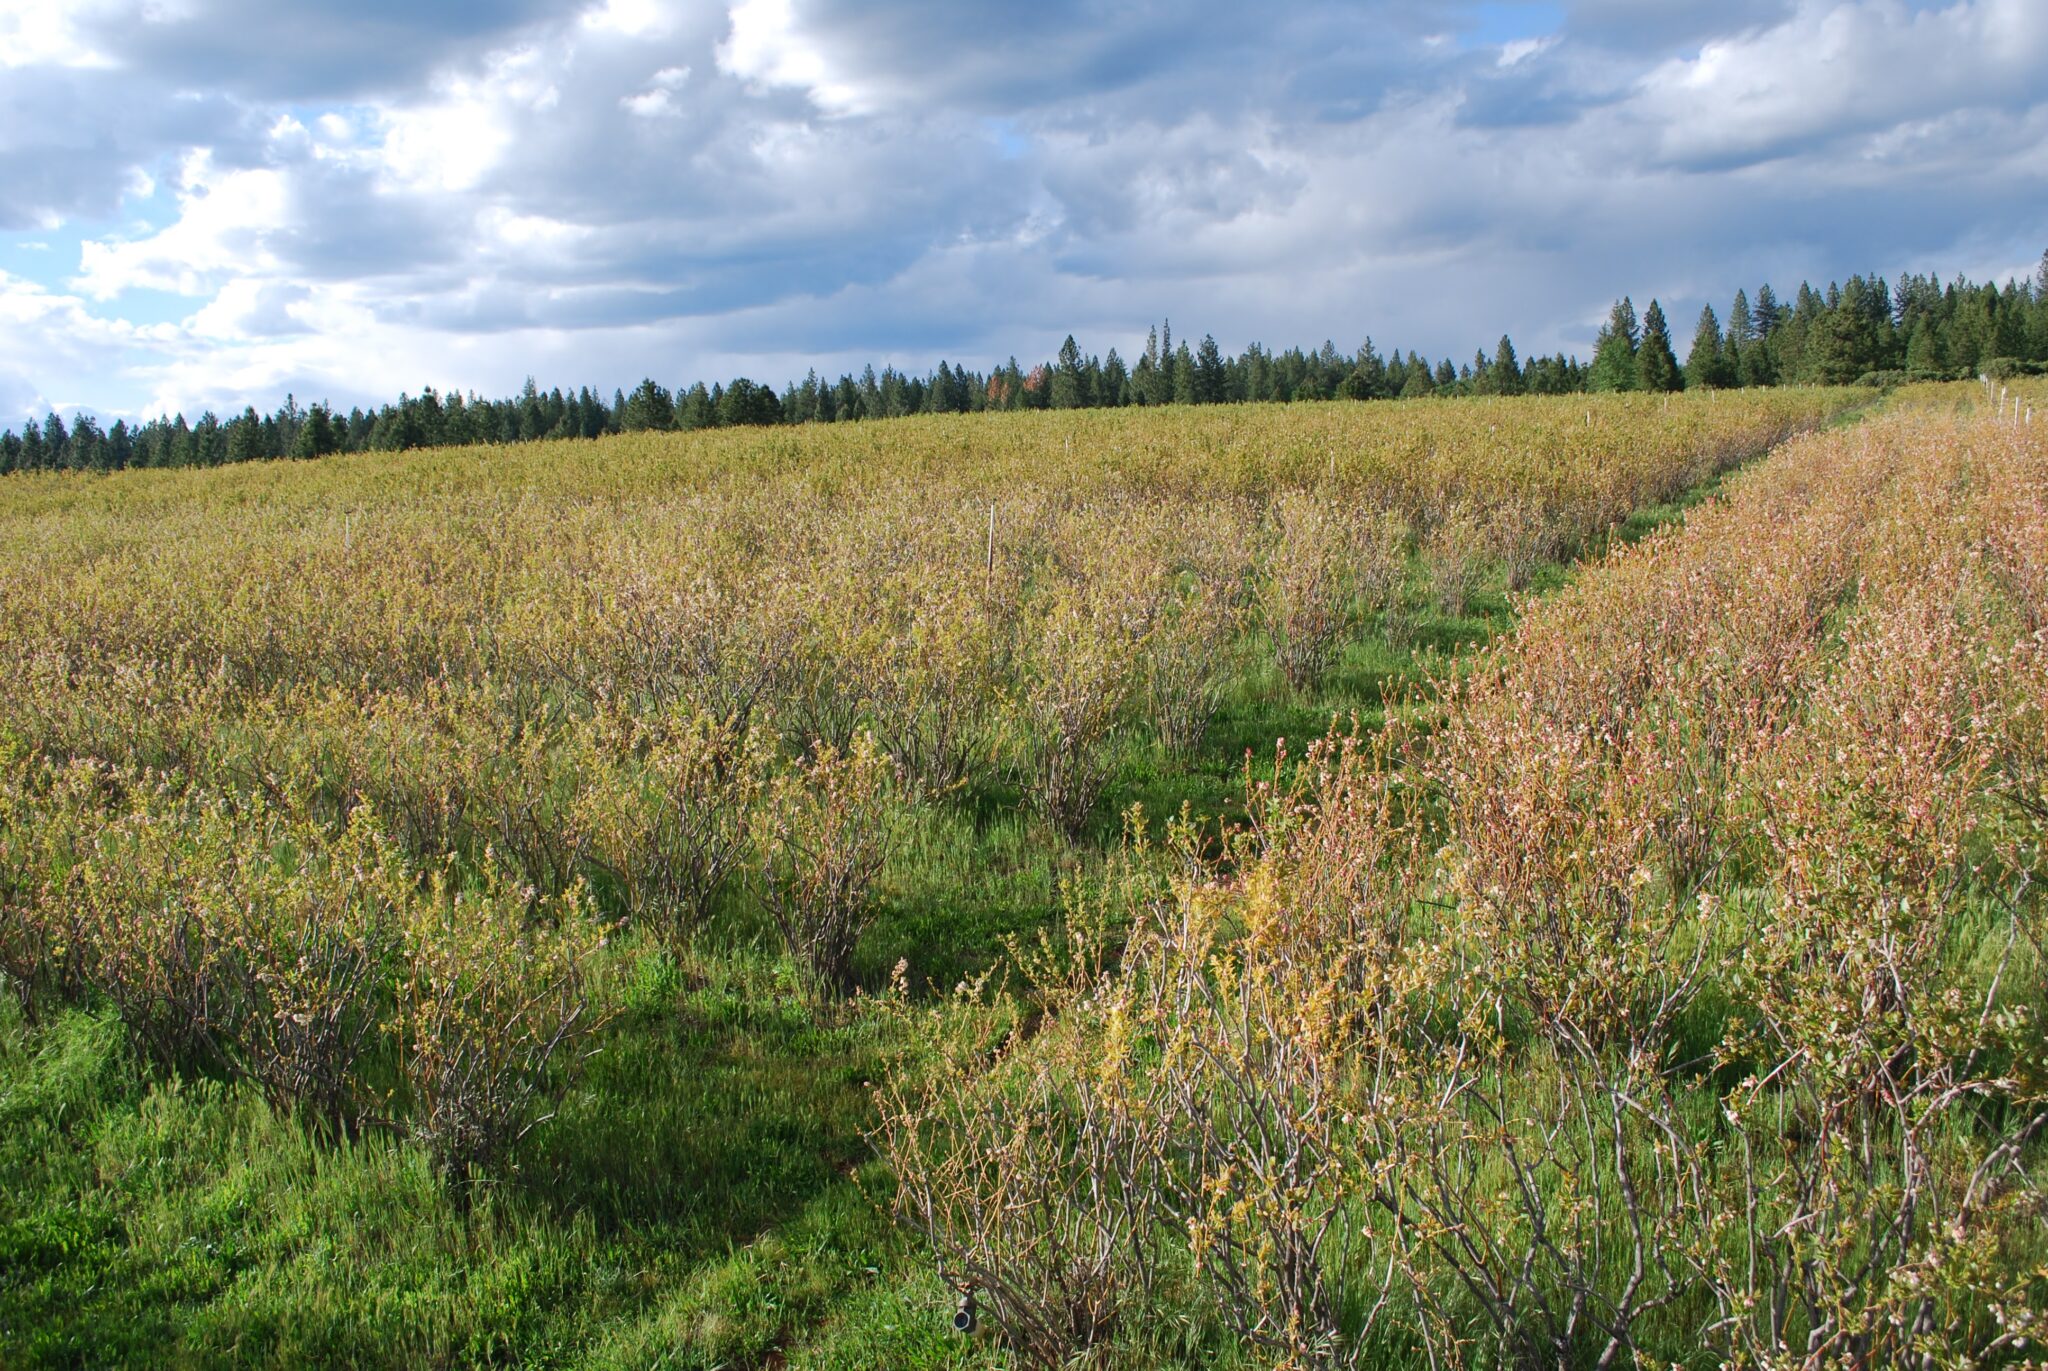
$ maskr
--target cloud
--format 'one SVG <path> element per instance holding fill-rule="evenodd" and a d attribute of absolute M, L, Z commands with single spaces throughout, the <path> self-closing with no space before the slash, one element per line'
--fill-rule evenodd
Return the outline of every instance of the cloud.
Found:
<path fill-rule="evenodd" d="M 1657 152 L 1673 162 L 1710 167 L 1756 162 L 1819 149 L 1836 142 L 1884 135 L 1909 125 L 1971 110 L 2023 111 L 2048 99 L 2048 8 L 2033 0 L 1976 0 L 1937 10 L 1915 10 L 1897 0 L 1808 4 L 1781 24 L 1707 42 L 1694 56 L 1664 62 L 1644 76 L 1631 112 L 1659 132 Z"/>
<path fill-rule="evenodd" d="M 278 262 L 267 246 L 268 237 L 284 226 L 290 193 L 284 174 L 275 170 L 220 170 L 205 150 L 190 153 L 180 174 L 179 216 L 162 231 L 134 240 L 108 239 L 84 243 L 76 285 L 90 298 L 106 301 L 128 290 L 147 289 L 200 297 L 234 283 L 275 273 Z"/>
<path fill-rule="evenodd" d="M 1231 346 L 1362 340 L 1463 357 L 1508 329 L 1523 352 L 1585 349 L 1614 295 L 1659 296 L 1677 320 L 1736 287 L 1865 271 L 2033 262 L 2048 200 L 2048 14 L 2035 0 L 1729 0 L 1718 6 L 1615 0 L 1313 0 L 1271 11 L 1218 0 L 1047 1 L 1030 12 L 954 0 L 503 0 L 306 0 L 0 0 L 0 253 L 7 340 L 0 348 L 0 414 L 55 401 L 131 412 L 276 403 L 284 390 L 357 404 L 431 384 L 509 393 L 525 378 L 605 387 L 746 373 L 778 383 L 807 369 L 1044 357 L 1072 330 L 1089 350 L 1131 349 L 1158 316 Z"/>
<path fill-rule="evenodd" d="M 799 25 L 792 0 L 742 0 L 730 10 L 731 33 L 716 49 L 719 69 L 751 84 L 799 88 L 824 112 L 843 114 L 858 113 L 879 103 L 880 92 L 865 86 L 847 72 L 838 69 L 825 49 L 812 41 L 807 31 Z"/>
<path fill-rule="evenodd" d="M 303 103 L 411 92 L 446 64 L 466 62 L 556 18 L 561 6 L 544 0 L 295 0 L 89 0 L 89 7 L 70 24 L 79 39 L 123 69 L 167 91 L 214 90 L 245 100 Z M 30 0 L 47 5 L 69 5 L 71 0 Z"/>
<path fill-rule="evenodd" d="M 0 0 L 0 68 L 105 68 L 114 65 L 108 56 L 95 48 L 80 27 L 95 6 L 87 0 Z"/>

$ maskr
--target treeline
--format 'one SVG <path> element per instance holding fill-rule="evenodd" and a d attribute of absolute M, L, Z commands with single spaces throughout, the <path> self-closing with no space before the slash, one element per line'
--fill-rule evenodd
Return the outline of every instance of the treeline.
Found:
<path fill-rule="evenodd" d="M 1085 355 L 1071 335 L 1052 361 L 1024 368 L 1014 357 L 984 373 L 943 361 L 924 377 L 871 366 L 833 381 L 812 373 L 780 391 L 747 378 L 669 389 L 651 378 L 606 400 L 590 388 L 541 392 L 531 379 L 516 397 L 498 400 L 428 388 L 371 411 L 286 402 L 276 413 L 164 418 L 104 427 L 87 413 L 67 424 L 55 413 L 0 436 L 0 471 L 212 466 L 245 460 L 604 436 L 612 433 L 894 418 L 912 414 L 1152 405 L 1530 394 L 1952 379 L 1988 374 L 2000 377 L 2048 370 L 2048 252 L 2036 280 L 1977 284 L 1909 274 L 1893 286 L 1880 277 L 1852 276 L 1821 291 L 1803 283 L 1789 306 L 1766 283 L 1754 295 L 1738 290 L 1724 323 L 1711 306 L 1703 308 L 1682 364 L 1660 303 L 1653 300 L 1640 318 L 1628 297 L 1615 304 L 1589 365 L 1562 354 L 1522 361 L 1508 336 L 1463 364 L 1366 343 L 1351 355 L 1326 342 L 1320 349 L 1273 352 L 1256 343 L 1231 358 L 1207 335 L 1195 346 L 1155 328 L 1134 363 L 1111 348 L 1105 356 Z"/>
<path fill-rule="evenodd" d="M 1777 385 L 1883 384 L 2036 374 L 2048 369 L 2048 253 L 2044 253 L 2036 281 L 1975 285 L 1960 279 L 1945 287 L 1934 276 L 1907 275 L 1891 286 L 1881 277 L 1854 276 L 1821 292 L 1803 283 L 1789 307 L 1765 283 L 1752 301 L 1745 290 L 1735 293 L 1725 327 L 1710 304 L 1702 309 L 1683 366 L 1676 357 L 1666 317 L 1654 299 L 1640 321 L 1628 297 L 1616 303 L 1598 339 L 1587 379 L 1592 390 L 1664 390 Z"/>

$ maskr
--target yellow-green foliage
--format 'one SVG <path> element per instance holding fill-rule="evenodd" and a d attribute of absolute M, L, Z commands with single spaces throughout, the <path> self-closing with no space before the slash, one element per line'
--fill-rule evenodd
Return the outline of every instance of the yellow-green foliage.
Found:
<path fill-rule="evenodd" d="M 240 1074 L 344 1131 L 375 1121 L 418 1131 L 453 1168 L 489 1159 L 527 1125 L 552 1064 L 588 1029 L 584 966 L 611 919 L 675 940 L 740 899 L 770 913 L 816 984 L 842 986 L 903 806 L 1012 782 L 1055 832 L 1082 832 L 1130 735 L 1150 727 L 1170 755 L 1194 748 L 1255 624 L 1296 682 L 1311 681 L 1360 619 L 1399 608 L 1418 532 L 1438 597 L 1459 608 L 1475 566 L 1527 567 L 1829 415 L 1853 394 L 1787 391 L 1660 402 L 1626 398 L 972 417 L 540 445 L 0 482 L 0 727 L 9 761 L 0 943 L 11 975 L 41 995 L 105 994 L 160 1057 Z"/>
<path fill-rule="evenodd" d="M 487 1161 L 532 1123 L 532 1105 L 564 1053 L 594 1030 L 581 972 L 604 933 L 575 890 L 547 900 L 488 861 L 476 879 L 459 886 L 410 860 L 363 804 L 334 826 L 281 810 L 261 795 L 230 797 L 167 776 L 84 760 L 63 765 L 16 757 L 0 777 L 0 862 L 9 875 L 0 938 L 0 968 L 33 994 L 90 991 L 106 996 L 141 1043 L 167 1066 L 199 1067 L 256 1082 L 275 1105 L 334 1133 L 403 1120 L 451 1170 Z"/>
<path fill-rule="evenodd" d="M 1072 927 L 1073 946 L 1020 957 L 1021 993 L 979 995 L 928 1023 L 933 1067 L 882 1084 L 880 1142 L 900 1175 L 899 1214 L 927 1234 L 948 1277 L 981 1291 L 1024 1361 L 1048 1367 L 1143 1323 L 1212 1319 L 1280 1365 L 1368 1365 L 1407 1355 L 1439 1364 L 1987 1365 L 2032 1359 L 2048 1329 L 2048 1255 L 2039 1210 L 2048 1167 L 2048 962 L 2044 962 L 2048 660 L 2039 569 L 2048 553 L 2048 430 L 1913 414 L 1788 444 L 1680 530 L 1618 552 L 1441 685 L 1440 713 L 1363 741 L 1334 739 L 1250 791 L 1251 823 L 1220 844 L 1183 828 Z M 1116 958 L 1087 935 L 1119 921 L 1132 932 Z"/>

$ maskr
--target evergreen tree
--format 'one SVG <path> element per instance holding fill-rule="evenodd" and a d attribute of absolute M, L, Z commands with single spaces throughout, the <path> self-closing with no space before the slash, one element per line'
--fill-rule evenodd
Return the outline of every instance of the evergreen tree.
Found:
<path fill-rule="evenodd" d="M 1435 382 L 1431 369 L 1428 364 L 1418 353 L 1411 351 L 1407 359 L 1406 375 L 1400 395 L 1404 399 L 1422 398 L 1434 394 Z"/>
<path fill-rule="evenodd" d="M 1121 406 L 1129 402 L 1130 378 L 1125 364 L 1113 346 L 1109 351 L 1103 365 L 1102 383 L 1097 395 L 1098 403 L 1107 406 Z"/>
<path fill-rule="evenodd" d="M 1089 406 L 1092 401 L 1088 388 L 1088 377 L 1077 342 L 1070 333 L 1065 339 L 1060 349 L 1051 380 L 1050 407 L 1056 409 L 1071 409 Z"/>
<path fill-rule="evenodd" d="M 1152 356 L 1152 366 L 1149 389 L 1144 403 L 1155 405 L 1171 404 L 1175 397 L 1175 362 L 1169 319 L 1163 327 L 1156 356 Z M 1152 352 L 1148 346 L 1148 356 Z"/>
<path fill-rule="evenodd" d="M 1142 355 L 1133 368 L 1129 384 L 1130 403 L 1142 406 L 1151 404 L 1157 372 L 1154 361 Z"/>
<path fill-rule="evenodd" d="M 1726 341 L 1725 349 L 1731 359 L 1735 358 L 1755 340 L 1755 325 L 1746 291 L 1738 288 L 1732 304 L 1725 337 Z"/>
<path fill-rule="evenodd" d="M 1731 307 L 1723 344 L 1724 362 L 1731 387 L 1751 384 L 1752 361 L 1751 354 L 1760 345 L 1746 290 L 1738 289 Z"/>
<path fill-rule="evenodd" d="M 1160 349 L 1158 329 L 1149 329 L 1145 350 L 1134 370 L 1133 388 L 1141 405 L 1156 405 L 1169 402 L 1171 397 L 1170 356 Z"/>
<path fill-rule="evenodd" d="M 1473 360 L 1461 369 L 1461 378 L 1466 382 L 1470 393 L 1478 395 L 1493 395 L 1498 393 L 1495 388 L 1489 360 L 1483 350 L 1477 350 Z"/>
<path fill-rule="evenodd" d="M 253 405 L 246 406 L 243 414 L 229 424 L 225 460 L 230 463 L 239 463 L 261 459 L 264 454 L 262 450 L 262 423 Z"/>
<path fill-rule="evenodd" d="M 1637 356 L 1640 389 L 1652 392 L 1670 392 L 1682 389 L 1683 379 L 1671 343 L 1667 322 L 1659 303 L 1654 299 L 1643 317 L 1641 341 Z"/>
<path fill-rule="evenodd" d="M 1931 318 L 1921 317 L 1914 325 L 1908 341 L 1905 362 L 1907 372 L 1918 375 L 1946 377 L 1949 371 L 1947 356 L 1938 327 Z"/>
<path fill-rule="evenodd" d="M 1637 359 L 1638 337 L 1636 316 L 1631 300 L 1625 296 L 1612 307 L 1609 319 L 1598 334 L 1591 372 L 1591 389 L 1605 392 L 1635 390 L 1641 385 Z"/>
<path fill-rule="evenodd" d="M 1778 327 L 1773 331 L 1774 359 L 1783 379 L 1793 383 L 1803 383 L 1811 380 L 1809 350 L 1815 332 L 1830 308 L 1821 294 L 1813 289 L 1809 283 L 1802 282 L 1789 312 L 1781 310 Z M 1839 297 L 1839 287 L 1833 292 Z"/>
<path fill-rule="evenodd" d="M 1771 285 L 1765 283 L 1760 287 L 1755 300 L 1754 312 L 1754 327 L 1758 339 L 1768 339 L 1783 323 L 1782 311 Z"/>
<path fill-rule="evenodd" d="M 189 451 L 188 464 L 211 467 L 220 465 L 227 460 L 227 435 L 224 427 L 212 410 L 207 410 L 184 437 Z M 281 455 L 259 444 L 259 456 Z"/>
<path fill-rule="evenodd" d="M 1516 352 L 1509 337 L 1504 333 L 1499 340 L 1489 370 L 1489 374 L 1494 392 L 1501 395 L 1519 395 L 1525 392 L 1525 380 Z"/>
<path fill-rule="evenodd" d="M 132 432 L 124 420 L 118 419 L 106 435 L 112 467 L 117 470 L 125 469 L 134 463 L 134 446 Z"/>
<path fill-rule="evenodd" d="M 318 458 L 340 450 L 340 439 L 331 412 L 326 405 L 316 403 L 309 408 L 295 436 L 291 456 L 298 458 Z"/>
<path fill-rule="evenodd" d="M 1223 402 L 1226 397 L 1226 369 L 1218 345 L 1212 336 L 1205 335 L 1197 351 L 1194 362 L 1193 397 L 1196 403 L 1210 404 Z"/>
<path fill-rule="evenodd" d="M 1807 333 L 1803 355 L 1802 379 L 1812 383 L 1831 385 L 1846 384 L 1856 379 L 1862 370 L 1856 357 L 1855 324 L 1851 313 L 1838 307 L 1824 310 Z"/>
<path fill-rule="evenodd" d="M 1845 285 L 1830 284 L 1825 303 L 1816 305 L 1810 292 L 1803 292 L 1794 317 L 1794 330 L 1801 343 L 1799 378 L 1817 384 L 1848 384 L 1887 361 L 1887 340 L 1882 330 L 1889 326 L 1889 301 L 1861 276 L 1852 276 Z"/>
<path fill-rule="evenodd" d="M 1274 400 L 1275 374 L 1271 358 L 1262 345 L 1253 342 L 1245 351 L 1243 363 L 1243 385 L 1246 399 L 1257 402 Z"/>
<path fill-rule="evenodd" d="M 1195 362 L 1187 344 L 1183 340 L 1172 355 L 1172 402 L 1176 404 L 1191 404 L 1196 402 L 1196 389 Z"/>
<path fill-rule="evenodd" d="M 1168 320 L 1159 332 L 1159 355 L 1153 359 L 1151 370 L 1151 387 L 1145 397 L 1145 404 L 1174 404 L 1174 320 Z"/>
<path fill-rule="evenodd" d="M 719 423 L 729 426 L 756 425 L 771 425 L 781 422 L 780 404 L 774 390 L 742 377 L 734 380 L 717 400 Z"/>
<path fill-rule="evenodd" d="M 1366 400 L 1381 398 L 1391 393 L 1388 367 L 1375 348 L 1369 336 L 1358 352 L 1354 366 L 1339 389 L 1344 398 Z"/>
<path fill-rule="evenodd" d="M 675 413 L 671 393 L 651 378 L 647 378 L 625 399 L 620 418 L 621 429 L 626 432 L 655 431 L 669 431 L 675 427 Z M 522 402 L 522 410 L 531 409 L 532 427 L 538 428 L 547 421 L 536 394 Z M 522 419 L 522 432 L 528 426 Z"/>
<path fill-rule="evenodd" d="M 1999 358 L 2020 359 L 2027 350 L 2024 305 L 2021 289 L 2017 283 L 2009 282 L 2007 290 L 2002 296 L 1994 282 L 1986 287 L 1993 307 L 1994 333 L 1994 355 Z"/>
<path fill-rule="evenodd" d="M 684 430 L 695 430 L 714 427 L 719 423 L 716 404 L 709 390 L 703 382 L 699 381 L 694 384 L 676 410 L 677 427 Z"/>
<path fill-rule="evenodd" d="M 1711 306 L 1702 307 L 1695 334 L 1685 365 L 1684 378 L 1686 387 L 1697 389 L 1720 389 L 1734 384 L 1735 372 L 1725 348 L 1720 323 Z"/>
<path fill-rule="evenodd" d="M 72 465 L 82 469 L 104 472 L 110 469 L 110 458 L 105 449 L 104 437 L 92 416 L 80 413 L 75 418 L 71 434 Z"/>

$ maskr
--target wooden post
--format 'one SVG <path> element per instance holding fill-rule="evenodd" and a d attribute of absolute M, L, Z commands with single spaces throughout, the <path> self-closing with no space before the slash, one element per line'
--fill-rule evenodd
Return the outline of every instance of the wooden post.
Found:
<path fill-rule="evenodd" d="M 992 587 L 995 546 L 997 504 L 992 502 L 990 507 L 986 556 L 984 597 L 986 601 L 992 594 Z"/>

